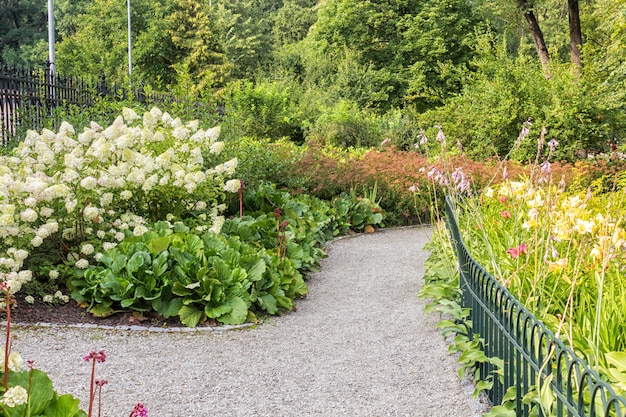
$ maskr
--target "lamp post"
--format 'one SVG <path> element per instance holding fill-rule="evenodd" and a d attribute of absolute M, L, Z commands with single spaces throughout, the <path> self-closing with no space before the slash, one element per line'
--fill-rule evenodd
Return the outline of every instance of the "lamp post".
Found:
<path fill-rule="evenodd" d="M 129 78 L 129 87 L 132 86 L 132 48 L 131 25 L 131 17 L 130 0 L 127 0 L 127 16 L 128 38 L 128 56 Z"/>
<path fill-rule="evenodd" d="M 48 32 L 49 54 L 49 66 L 50 74 L 53 76 L 55 72 L 56 61 L 55 60 L 55 37 L 54 14 L 54 9 L 53 0 L 48 0 Z"/>

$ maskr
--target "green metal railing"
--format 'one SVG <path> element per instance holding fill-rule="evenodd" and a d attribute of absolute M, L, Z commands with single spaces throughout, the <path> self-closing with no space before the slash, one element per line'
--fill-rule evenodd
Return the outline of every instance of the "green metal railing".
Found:
<path fill-rule="evenodd" d="M 487 357 L 498 357 L 504 362 L 503 378 L 494 378 L 492 389 L 486 393 L 494 405 L 501 403 L 506 392 L 512 386 L 516 387 L 515 403 L 518 416 L 529 417 L 533 406 L 521 400 L 530 390 L 549 391 L 552 402 L 548 415 L 560 417 L 607 416 L 626 417 L 626 398 L 617 395 L 610 385 L 602 381 L 598 373 L 593 370 L 547 328 L 544 324 L 531 313 L 471 256 L 463 242 L 457 222 L 454 204 L 449 196 L 446 202 L 446 219 L 458 259 L 460 271 L 460 287 L 462 294 L 462 308 L 470 308 L 470 338 L 477 333 L 482 340 Z M 480 365 L 480 376 L 492 375 L 496 368 L 492 363 L 485 362 Z M 538 416 L 547 415 L 539 409 Z"/>

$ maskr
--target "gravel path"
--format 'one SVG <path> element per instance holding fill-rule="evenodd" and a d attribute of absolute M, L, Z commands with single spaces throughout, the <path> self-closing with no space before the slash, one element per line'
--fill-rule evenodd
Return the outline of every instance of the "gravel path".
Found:
<path fill-rule="evenodd" d="M 16 328 L 14 347 L 26 359 L 35 359 L 35 366 L 49 373 L 58 393 L 71 393 L 81 398 L 81 408 L 86 409 L 90 367 L 81 358 L 91 350 L 105 349 L 107 361 L 97 366 L 97 377 L 110 382 L 104 389 L 103 417 L 127 417 L 136 402 L 146 403 L 150 417 L 267 416 L 301 417 L 310 416 L 416 416 L 420 417 L 479 416 L 482 406 L 472 399 L 458 378 L 455 358 L 447 354 L 447 346 L 435 327 L 438 317 L 423 314 L 424 303 L 416 298 L 422 282 L 423 265 L 427 255 L 422 249 L 429 236 L 429 228 L 403 228 L 387 230 L 335 241 L 326 248 L 330 256 L 323 261 L 321 271 L 309 277 L 310 294 L 296 304 L 299 311 L 269 320 L 259 327 L 228 331 L 154 332 L 110 329 L 23 327 Z"/>

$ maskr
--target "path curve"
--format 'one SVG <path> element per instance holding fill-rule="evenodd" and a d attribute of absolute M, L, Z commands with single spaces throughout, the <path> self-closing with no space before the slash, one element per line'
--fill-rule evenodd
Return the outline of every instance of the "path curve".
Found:
<path fill-rule="evenodd" d="M 81 408 L 86 409 L 90 367 L 81 360 L 89 350 L 105 349 L 107 361 L 97 366 L 97 378 L 109 380 L 104 392 L 103 417 L 126 417 L 136 402 L 146 403 L 150 417 L 267 416 L 301 417 L 314 416 L 366 416 L 371 417 L 396 416 L 439 417 L 480 415 L 480 405 L 471 398 L 458 379 L 456 360 L 447 354 L 447 346 L 435 327 L 438 317 L 424 314 L 424 303 L 417 299 L 427 254 L 422 250 L 430 235 L 430 228 L 401 228 L 337 240 L 327 246 L 329 257 L 323 260 L 321 271 L 308 277 L 309 296 L 297 302 L 297 312 L 271 319 L 257 328 L 216 332 L 154 333 L 142 331 L 64 328 L 16 328 L 14 347 L 26 359 L 34 359 L 36 367 L 49 373 L 59 393 L 72 393 L 81 399 Z"/>

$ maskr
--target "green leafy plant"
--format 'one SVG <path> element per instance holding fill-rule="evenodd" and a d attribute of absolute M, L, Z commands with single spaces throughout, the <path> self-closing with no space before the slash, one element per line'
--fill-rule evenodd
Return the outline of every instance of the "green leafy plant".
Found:
<path fill-rule="evenodd" d="M 104 362 L 106 356 L 103 351 L 90 353 L 83 360 L 92 362 L 92 371 L 90 381 L 90 399 L 87 413 L 79 409 L 80 400 L 69 394 L 59 395 L 53 388 L 52 382 L 46 373 L 34 368 L 34 361 L 27 360 L 27 369 L 23 369 L 23 360 L 18 352 L 13 352 L 11 348 L 11 309 L 15 299 L 13 294 L 14 289 L 4 280 L 0 285 L 0 291 L 3 296 L 2 300 L 6 313 L 5 350 L 0 349 L 3 364 L 0 370 L 2 381 L 0 388 L 0 412 L 3 416 L 12 417 L 60 417 L 91 417 L 93 413 L 97 387 L 99 392 L 106 381 L 95 380 L 95 362 Z M 100 410 L 101 404 L 99 400 L 98 409 Z"/>
<path fill-rule="evenodd" d="M 502 361 L 494 357 L 487 357 L 484 352 L 484 341 L 475 334 L 471 336 L 472 321 L 468 320 L 469 311 L 460 306 L 459 276 L 452 250 L 451 243 L 444 227 L 441 223 L 434 231 L 433 239 L 427 245 L 426 249 L 430 250 L 430 254 L 425 263 L 425 270 L 424 283 L 419 293 L 419 298 L 429 300 L 425 309 L 426 313 L 437 312 L 441 318 L 437 325 L 443 336 L 449 339 L 448 352 L 452 354 L 458 354 L 459 372 L 459 378 L 466 374 L 471 375 L 475 383 L 473 395 L 478 396 L 481 391 L 489 389 L 493 386 L 493 379 L 500 376 L 503 365 Z M 490 375 L 481 375 L 479 365 L 487 362 L 495 365 L 495 371 Z"/>
<path fill-rule="evenodd" d="M 74 298 L 85 305 L 92 314 L 103 316 L 125 309 L 143 313 L 153 310 L 165 318 L 177 316 L 184 325 L 194 327 L 210 318 L 224 324 L 240 324 L 246 321 L 256 321 L 256 313 L 262 311 L 275 315 L 279 308 L 293 310 L 293 300 L 306 294 L 307 288 L 301 275 L 289 258 L 290 252 L 283 258 L 268 250 L 250 245 L 237 236 L 226 237 L 209 231 L 198 235 L 181 223 L 170 226 L 166 221 L 155 225 L 153 230 L 138 237 L 130 237 L 115 248 L 106 252 L 100 260 L 100 265 L 90 267 L 84 270 L 76 270 L 75 277 L 67 282 Z"/>
<path fill-rule="evenodd" d="M 331 209 L 328 203 L 316 198 L 304 194 L 293 195 L 285 191 L 279 190 L 273 185 L 266 184 L 246 191 L 244 195 L 244 204 L 246 216 L 240 220 L 232 219 L 227 221 L 222 229 L 223 234 L 240 236 L 242 240 L 251 244 L 258 243 L 268 250 L 276 249 L 281 227 L 285 238 L 284 242 L 287 256 L 294 262 L 297 268 L 304 271 L 315 269 L 320 259 L 326 256 L 321 247 L 333 236 L 330 229 L 331 217 Z"/>
<path fill-rule="evenodd" d="M 383 211 L 377 203 L 366 197 L 357 197 L 353 189 L 349 194 L 343 193 L 332 200 L 334 219 L 334 235 L 344 234 L 351 230 L 354 231 L 362 231 L 368 226 L 381 225 L 383 220 Z"/>

